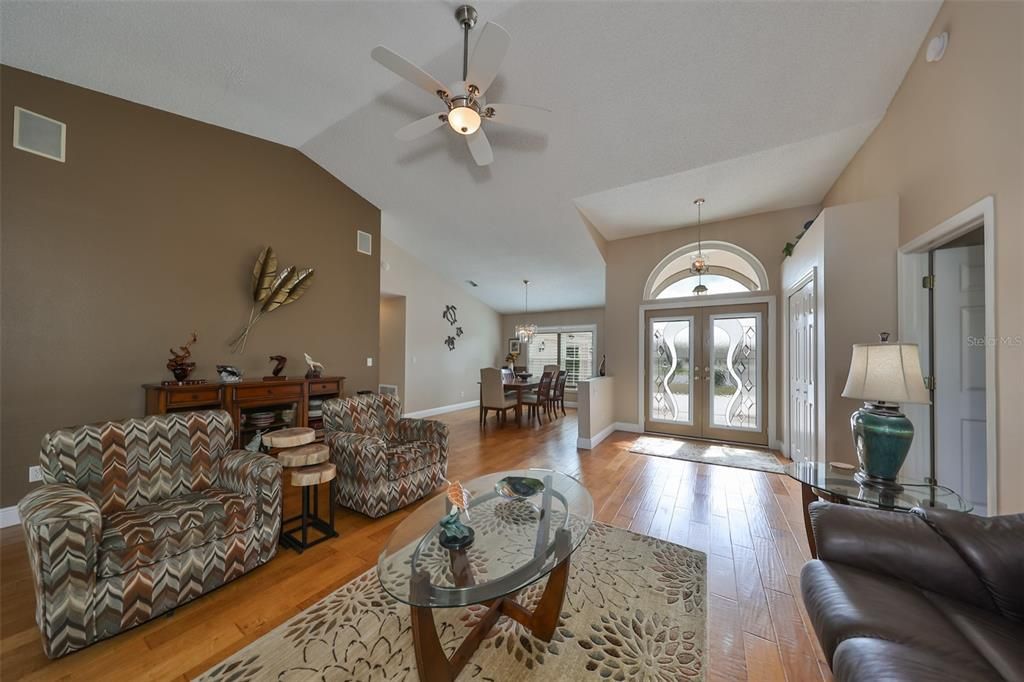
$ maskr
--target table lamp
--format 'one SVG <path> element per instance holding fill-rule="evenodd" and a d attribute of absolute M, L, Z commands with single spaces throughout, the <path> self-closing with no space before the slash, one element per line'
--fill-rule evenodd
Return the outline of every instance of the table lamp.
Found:
<path fill-rule="evenodd" d="M 851 364 L 846 385 L 842 393 L 843 397 L 865 400 L 864 406 L 851 415 L 851 428 L 860 467 L 854 477 L 860 484 L 893 490 L 903 490 L 897 482 L 898 473 L 907 456 L 914 434 L 913 423 L 899 410 L 899 403 L 930 404 L 930 397 L 922 376 L 917 344 L 888 343 L 889 333 L 881 332 L 879 343 L 853 345 Z"/>

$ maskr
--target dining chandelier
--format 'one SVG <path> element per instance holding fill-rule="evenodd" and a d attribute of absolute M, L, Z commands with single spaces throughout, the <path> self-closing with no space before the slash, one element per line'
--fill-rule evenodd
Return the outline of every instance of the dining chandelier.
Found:
<path fill-rule="evenodd" d="M 527 322 L 515 325 L 515 336 L 523 343 L 529 343 L 537 331 L 537 325 Z M 524 288 L 524 315 L 528 313 L 528 290 L 529 280 L 523 280 Z"/>

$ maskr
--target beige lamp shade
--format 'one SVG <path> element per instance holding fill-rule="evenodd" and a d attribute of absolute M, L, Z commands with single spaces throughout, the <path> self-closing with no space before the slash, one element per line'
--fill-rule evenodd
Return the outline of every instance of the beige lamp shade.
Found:
<path fill-rule="evenodd" d="M 872 343 L 874 344 L 854 344 L 848 379 L 842 394 L 845 397 L 874 402 L 912 403 L 927 404 L 931 402 L 922 374 L 917 344 Z"/>

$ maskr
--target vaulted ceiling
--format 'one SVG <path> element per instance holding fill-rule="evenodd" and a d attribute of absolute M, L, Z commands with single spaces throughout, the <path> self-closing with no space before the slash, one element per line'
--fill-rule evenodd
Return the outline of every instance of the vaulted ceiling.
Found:
<path fill-rule="evenodd" d="M 496 21 L 512 34 L 512 44 L 488 100 L 546 106 L 554 112 L 546 134 L 492 125 L 487 129 L 496 157 L 491 167 L 475 167 L 462 139 L 443 129 L 409 144 L 394 140 L 394 130 L 438 109 L 437 101 L 373 62 L 368 55 L 376 44 L 385 44 L 449 84 L 460 75 L 461 37 L 452 2 L 33 2 L 0 2 L 0 60 L 7 64 L 176 113 L 296 147 L 382 209 L 384 234 L 455 281 L 474 280 L 481 285 L 471 292 L 500 312 L 519 311 L 522 299 L 521 279 L 531 278 L 531 309 L 553 309 L 604 304 L 604 264 L 579 213 L 609 240 L 695 223 L 692 198 L 706 196 L 705 221 L 816 203 L 885 112 L 940 5 L 938 0 L 899 2 L 477 2 L 481 22 Z"/>

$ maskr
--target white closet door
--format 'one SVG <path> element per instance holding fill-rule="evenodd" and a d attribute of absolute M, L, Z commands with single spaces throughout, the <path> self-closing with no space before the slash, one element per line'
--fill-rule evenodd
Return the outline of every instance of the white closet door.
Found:
<path fill-rule="evenodd" d="M 935 276 L 933 329 L 936 385 L 934 395 L 936 470 L 937 483 L 953 488 L 974 505 L 974 513 L 984 516 L 987 512 L 986 398 L 984 265 L 984 254 L 982 245 L 935 250 L 933 267 Z"/>
<path fill-rule="evenodd" d="M 811 278 L 789 298 L 789 383 L 790 457 L 795 461 L 814 461 L 816 457 L 816 415 L 815 404 L 816 356 L 815 293 L 815 280 Z"/>

